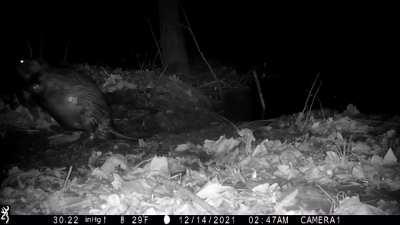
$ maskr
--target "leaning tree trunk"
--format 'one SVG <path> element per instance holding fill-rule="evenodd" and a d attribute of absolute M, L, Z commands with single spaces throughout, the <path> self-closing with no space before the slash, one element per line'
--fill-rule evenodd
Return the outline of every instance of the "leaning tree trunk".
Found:
<path fill-rule="evenodd" d="M 188 60 L 182 28 L 179 22 L 179 0 L 158 0 L 159 11 L 160 27 L 160 34 L 162 53 L 163 61 L 165 65 L 163 66 L 167 66 L 167 71 L 171 73 L 186 73 L 189 71 L 189 67 Z"/>

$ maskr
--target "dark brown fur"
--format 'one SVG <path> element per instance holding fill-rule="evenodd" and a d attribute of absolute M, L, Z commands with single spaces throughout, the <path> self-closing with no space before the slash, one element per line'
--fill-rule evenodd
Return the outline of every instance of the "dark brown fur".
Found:
<path fill-rule="evenodd" d="M 111 110 L 105 99 L 103 94 L 91 78 L 80 72 L 70 69 L 60 69 L 52 68 L 46 65 L 41 65 L 35 61 L 27 61 L 17 67 L 18 72 L 28 84 L 28 90 L 35 95 L 40 105 L 61 125 L 66 129 L 77 130 L 85 130 L 95 134 L 98 137 L 107 137 L 112 134 L 120 138 L 129 139 L 135 139 L 120 134 L 113 129 L 112 123 Z"/>

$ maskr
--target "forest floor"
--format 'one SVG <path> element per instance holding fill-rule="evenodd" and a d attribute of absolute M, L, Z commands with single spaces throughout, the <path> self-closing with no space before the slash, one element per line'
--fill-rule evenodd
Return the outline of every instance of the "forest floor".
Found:
<path fill-rule="evenodd" d="M 128 136 L 134 136 L 138 140 L 114 139 L 93 139 L 84 132 L 67 132 L 59 128 L 51 118 L 40 110 L 35 113 L 21 105 L 13 109 L 1 104 L 0 122 L 1 173 L 0 204 L 10 205 L 12 214 L 89 214 L 93 215 L 112 214 L 175 214 L 251 214 L 277 214 L 281 215 L 300 214 L 356 214 L 383 215 L 400 214 L 400 165 L 398 161 L 400 154 L 400 117 L 364 115 L 351 104 L 342 112 L 323 110 L 310 111 L 268 119 L 235 124 L 213 112 L 199 109 L 208 105 L 202 96 L 175 77 L 167 78 L 157 85 L 147 76 L 125 79 L 126 74 L 101 70 L 107 78 L 101 87 L 104 92 L 121 88 L 125 92 L 113 96 L 113 105 L 115 129 Z M 135 104 L 131 105 L 117 100 L 127 99 L 134 94 Z M 146 91 L 137 89 L 146 86 Z M 136 90 L 129 93 L 125 89 Z"/>
<path fill-rule="evenodd" d="M 399 214 L 400 180 L 400 167 L 398 161 L 400 143 L 398 133 L 400 118 L 396 117 L 389 118 L 373 117 L 345 112 L 324 117 L 314 111 L 309 119 L 299 122 L 299 114 L 240 124 L 236 127 L 224 121 L 215 121 L 204 127 L 179 133 L 160 133 L 139 141 L 123 140 L 92 140 L 86 137 L 71 141 L 67 137 L 81 136 L 77 132 L 55 137 L 64 142 L 54 141 L 54 134 L 43 133 L 5 132 L 2 137 L 2 163 L 3 175 L 0 198 L 2 204 L 10 204 L 15 214 L 228 214 Z"/>

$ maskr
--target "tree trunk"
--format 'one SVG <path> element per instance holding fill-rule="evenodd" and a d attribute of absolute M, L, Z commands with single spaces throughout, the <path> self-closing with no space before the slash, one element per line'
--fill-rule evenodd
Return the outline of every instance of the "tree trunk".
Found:
<path fill-rule="evenodd" d="M 161 45 L 163 57 L 164 67 L 167 66 L 167 72 L 172 73 L 185 73 L 189 72 L 189 67 L 187 53 L 185 45 L 185 42 L 182 30 L 182 26 L 180 26 L 179 19 L 179 0 L 158 0 L 159 11 L 160 27 L 160 33 Z"/>

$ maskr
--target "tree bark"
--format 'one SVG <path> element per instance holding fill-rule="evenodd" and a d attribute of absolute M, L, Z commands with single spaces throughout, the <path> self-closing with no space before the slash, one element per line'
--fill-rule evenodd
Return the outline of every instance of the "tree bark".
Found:
<path fill-rule="evenodd" d="M 179 22 L 179 0 L 158 0 L 159 11 L 160 27 L 160 34 L 162 54 L 164 64 L 164 67 L 167 67 L 167 72 L 172 73 L 189 73 L 189 66 L 187 53 L 185 44 L 185 40 L 183 34 L 182 27 Z"/>

